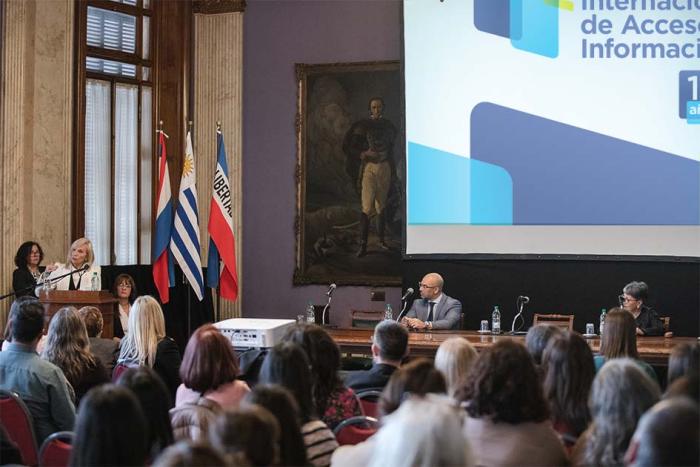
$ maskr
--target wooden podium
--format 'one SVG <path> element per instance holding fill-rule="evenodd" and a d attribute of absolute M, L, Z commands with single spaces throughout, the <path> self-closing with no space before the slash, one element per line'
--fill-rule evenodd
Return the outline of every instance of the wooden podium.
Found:
<path fill-rule="evenodd" d="M 110 338 L 114 337 L 113 320 L 116 312 L 118 301 L 110 292 L 102 290 L 100 291 L 66 291 L 52 290 L 47 292 L 42 290 L 39 296 L 39 301 L 43 304 L 46 315 L 49 321 L 54 314 L 62 307 L 73 306 L 79 309 L 86 306 L 93 306 L 98 308 L 102 315 L 104 323 L 102 334 L 102 338 Z"/>

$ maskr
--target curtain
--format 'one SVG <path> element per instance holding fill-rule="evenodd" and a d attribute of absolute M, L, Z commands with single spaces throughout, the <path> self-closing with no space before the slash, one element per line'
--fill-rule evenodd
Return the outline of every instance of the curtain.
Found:
<path fill-rule="evenodd" d="M 138 85 L 116 84 L 115 113 L 115 142 L 114 185 L 115 190 L 114 203 L 114 231 L 115 265 L 137 264 L 137 226 L 138 174 L 137 144 L 138 128 Z"/>

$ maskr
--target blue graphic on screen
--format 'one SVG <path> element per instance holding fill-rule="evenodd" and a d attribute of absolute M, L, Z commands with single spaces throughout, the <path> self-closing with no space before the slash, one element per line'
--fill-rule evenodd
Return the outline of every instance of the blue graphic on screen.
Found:
<path fill-rule="evenodd" d="M 502 167 L 486 162 L 467 158 L 418 144 L 409 142 L 408 147 L 408 200 L 408 224 L 437 224 L 508 225 L 512 224 L 513 200 L 512 182 L 509 174 Z"/>
<path fill-rule="evenodd" d="M 512 45 L 517 49 L 552 58 L 558 57 L 559 51 L 559 10 L 555 3 L 538 0 L 476 0 L 474 6 L 474 25 L 478 30 L 510 39 Z"/>
<path fill-rule="evenodd" d="M 481 103 L 474 108 L 471 115 L 471 157 L 504 169 L 512 176 L 513 194 L 513 224 L 520 225 L 700 225 L 700 163 L 696 161 L 583 129 L 490 103 Z"/>

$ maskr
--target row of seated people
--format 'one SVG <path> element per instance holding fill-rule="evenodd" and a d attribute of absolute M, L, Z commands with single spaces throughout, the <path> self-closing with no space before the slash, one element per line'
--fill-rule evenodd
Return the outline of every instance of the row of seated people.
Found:
<path fill-rule="evenodd" d="M 381 322 L 375 330 L 372 350 L 376 362 L 370 370 L 349 374 L 344 383 L 339 376 L 340 351 L 330 337 L 320 326 L 298 325 L 265 356 L 253 389 L 239 379 L 238 360 L 228 340 L 209 324 L 193 333 L 181 364 L 176 346 L 168 351 L 160 307 L 152 297 L 139 297 L 134 305 L 115 371 L 117 386 L 102 383 L 110 378 L 95 379 L 92 390 L 83 386 L 79 378 L 99 366 L 88 339 L 86 327 L 76 309 L 63 309 L 52 319 L 41 358 L 35 352 L 44 324 L 43 310 L 36 300 L 26 298 L 14 303 L 10 315 L 11 342 L 0 354 L 0 388 L 16 392 L 25 400 L 32 415 L 38 441 L 57 430 L 75 430 L 72 465 L 140 465 L 167 462 L 204 453 L 221 458 L 210 465 L 356 465 L 360 464 L 553 465 L 619 465 L 626 460 L 641 465 L 652 456 L 656 464 L 691 465 L 698 463 L 698 345 L 676 347 L 670 358 L 668 402 L 659 406 L 660 385 L 636 357 L 635 323 L 624 309 L 610 311 L 600 356 L 594 357 L 582 336 L 543 325 L 532 329 L 525 346 L 513 341 L 502 341 L 478 355 L 465 339 L 449 339 L 439 349 L 434 362 L 419 360 L 400 366 L 409 352 L 407 330 L 392 321 Z M 339 448 L 331 428 L 362 411 L 353 390 L 380 389 L 381 430 L 362 444 Z M 197 443 L 165 449 L 177 439 Z M 76 423 L 74 401 L 81 396 Z M 637 423 L 646 411 L 648 423 Z M 676 394 L 691 394 L 689 401 Z M 669 418 L 692 423 L 668 422 Z M 607 362 L 596 367 L 596 359 Z"/>

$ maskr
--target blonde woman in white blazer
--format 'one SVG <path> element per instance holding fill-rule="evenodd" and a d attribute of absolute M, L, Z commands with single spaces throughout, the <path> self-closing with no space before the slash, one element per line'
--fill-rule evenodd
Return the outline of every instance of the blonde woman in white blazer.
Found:
<path fill-rule="evenodd" d="M 96 273 L 97 283 L 97 289 L 101 291 L 101 270 L 100 266 L 94 263 L 94 254 L 92 244 L 90 240 L 86 238 L 79 238 L 72 243 L 67 256 L 67 262 L 64 264 L 58 264 L 56 269 L 52 271 L 48 278 L 56 290 L 82 290 L 87 291 L 92 290 L 92 278 Z M 70 273 L 74 273 L 60 279 L 54 280 L 56 278 Z M 37 287 L 36 292 L 40 293 L 41 287 Z M 87 265 L 87 269 L 83 270 Z"/>

